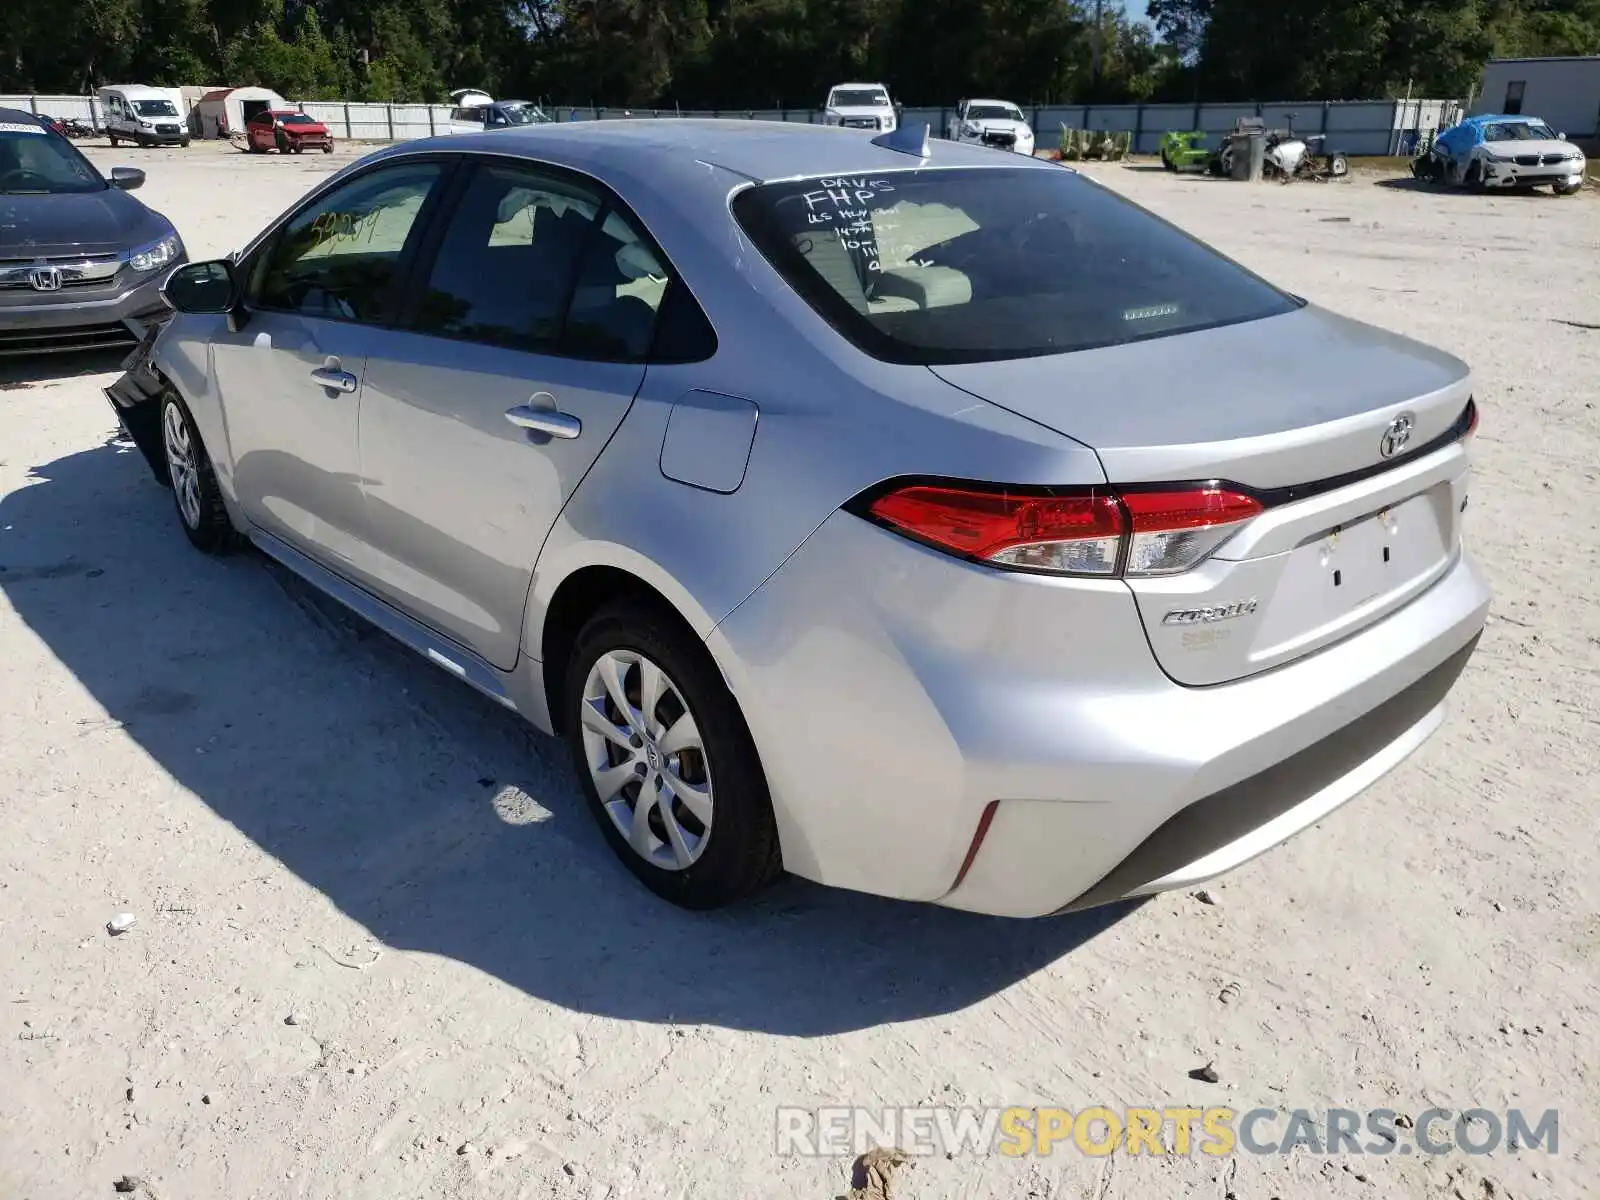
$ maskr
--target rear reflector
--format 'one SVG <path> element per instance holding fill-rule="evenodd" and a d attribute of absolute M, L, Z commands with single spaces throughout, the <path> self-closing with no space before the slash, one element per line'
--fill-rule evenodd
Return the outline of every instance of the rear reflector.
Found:
<path fill-rule="evenodd" d="M 865 514 L 891 529 L 945 552 L 1007 568 L 1054 574 L 1097 576 L 1164 574 L 1191 568 L 1230 537 L 1237 525 L 1260 512 L 1263 506 L 1251 496 L 1212 485 L 1119 494 L 1110 488 L 1061 489 L 1029 493 L 976 484 L 913 484 L 884 492 L 871 501 Z"/>

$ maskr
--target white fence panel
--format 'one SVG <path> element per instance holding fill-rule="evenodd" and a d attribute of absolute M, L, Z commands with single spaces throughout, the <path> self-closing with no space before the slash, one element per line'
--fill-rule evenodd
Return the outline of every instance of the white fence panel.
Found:
<path fill-rule="evenodd" d="M 1202 131 L 1210 144 L 1233 129 L 1238 118 L 1261 118 L 1270 129 L 1289 126 L 1304 134 L 1327 133 L 1330 148 L 1358 155 L 1409 153 L 1419 140 L 1459 121 L 1462 107 L 1457 101 L 1422 98 L 1410 100 L 1324 101 L 1218 104 L 1084 105 L 1039 105 L 1023 108 L 1043 149 L 1057 145 L 1062 127 L 1132 133 L 1135 153 L 1155 154 L 1166 131 Z M 447 132 L 450 106 L 336 101 L 303 101 L 297 107 L 329 126 L 337 137 L 349 140 L 393 141 L 425 137 Z M 744 119 L 820 124 L 822 111 L 810 108 L 721 110 L 633 109 L 622 107 L 550 106 L 545 111 L 559 121 L 692 117 L 704 119 Z M 99 106 L 92 96 L 18 95 L 0 96 L 0 105 L 56 117 L 71 117 L 103 128 Z M 900 110 L 901 124 L 927 123 L 935 136 L 943 136 L 954 107 L 916 106 Z"/>
<path fill-rule="evenodd" d="M 77 119 L 98 128 L 100 124 L 97 101 L 90 96 L 40 95 L 10 95 L 0 97 L 0 107 L 14 108 L 44 116 Z"/>

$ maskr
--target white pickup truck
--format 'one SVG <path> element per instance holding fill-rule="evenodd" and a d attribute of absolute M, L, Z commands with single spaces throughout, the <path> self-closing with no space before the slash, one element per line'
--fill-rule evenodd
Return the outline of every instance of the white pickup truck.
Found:
<path fill-rule="evenodd" d="M 946 136 L 949 140 L 980 145 L 1032 155 L 1035 147 L 1034 134 L 1017 105 L 1003 100 L 983 99 L 961 100 L 947 125 Z"/>
<path fill-rule="evenodd" d="M 880 83 L 845 83 L 830 88 L 825 104 L 824 125 L 881 132 L 895 131 L 898 119 L 886 86 Z"/>

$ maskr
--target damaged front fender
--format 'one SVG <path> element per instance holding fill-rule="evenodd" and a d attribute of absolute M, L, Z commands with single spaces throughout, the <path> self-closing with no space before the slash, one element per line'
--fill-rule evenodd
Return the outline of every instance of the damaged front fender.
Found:
<path fill-rule="evenodd" d="M 126 436 L 137 446 L 158 482 L 171 487 L 161 436 L 160 415 L 160 398 L 168 386 L 154 368 L 152 353 L 155 341 L 170 319 L 169 315 L 150 320 L 138 345 L 122 362 L 123 375 L 104 390 Z"/>

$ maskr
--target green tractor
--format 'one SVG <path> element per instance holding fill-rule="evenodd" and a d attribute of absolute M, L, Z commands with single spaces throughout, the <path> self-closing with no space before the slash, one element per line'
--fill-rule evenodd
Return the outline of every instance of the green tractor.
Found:
<path fill-rule="evenodd" d="M 1163 135 L 1160 151 L 1161 162 L 1166 170 L 1175 172 L 1197 170 L 1205 170 L 1213 152 L 1201 146 L 1206 134 L 1199 131 L 1181 132 L 1169 131 Z"/>

